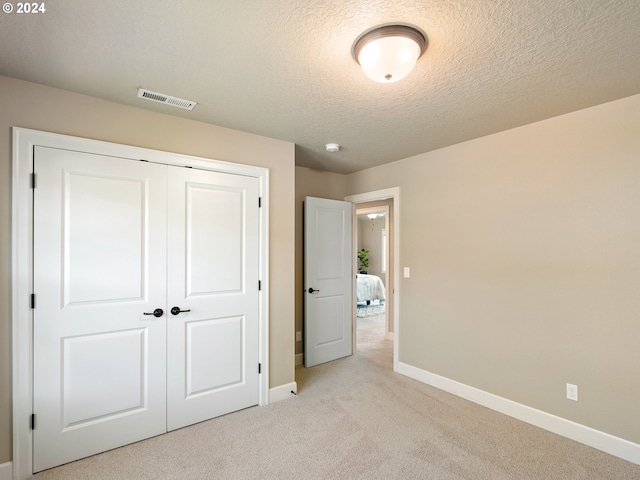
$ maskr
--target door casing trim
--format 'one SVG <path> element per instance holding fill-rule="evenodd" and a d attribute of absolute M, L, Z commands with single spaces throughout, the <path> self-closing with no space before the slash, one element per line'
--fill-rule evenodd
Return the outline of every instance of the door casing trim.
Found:
<path fill-rule="evenodd" d="M 269 404 L 269 168 L 239 164 L 108 142 L 52 133 L 17 127 L 13 127 L 12 178 L 12 274 L 11 282 L 12 350 L 13 446 L 13 479 L 20 480 L 32 475 L 33 436 L 29 426 L 33 407 L 33 316 L 29 300 L 33 290 L 33 197 L 31 187 L 31 178 L 34 147 L 39 146 L 79 151 L 96 154 L 195 168 L 258 178 L 261 201 L 259 235 L 259 277 L 262 283 L 259 302 L 259 361 L 263 367 L 259 382 L 259 406 Z"/>

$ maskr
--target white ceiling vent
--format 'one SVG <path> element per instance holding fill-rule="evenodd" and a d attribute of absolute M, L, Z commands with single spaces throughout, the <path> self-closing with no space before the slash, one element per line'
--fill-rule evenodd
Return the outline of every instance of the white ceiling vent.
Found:
<path fill-rule="evenodd" d="M 197 102 L 191 101 L 152 91 L 140 88 L 137 97 L 165 104 L 184 109 L 191 110 L 197 105 Z"/>

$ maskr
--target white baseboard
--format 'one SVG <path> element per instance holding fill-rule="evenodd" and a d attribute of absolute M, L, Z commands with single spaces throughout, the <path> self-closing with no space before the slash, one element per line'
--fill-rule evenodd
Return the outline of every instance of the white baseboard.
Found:
<path fill-rule="evenodd" d="M 517 419 L 613 455 L 636 464 L 640 464 L 640 445 L 606 433 L 533 408 L 432 373 L 401 362 L 399 362 L 397 371 L 402 374 L 424 383 Z"/>
<path fill-rule="evenodd" d="M 297 382 L 290 382 L 292 383 L 282 385 L 277 387 L 271 388 L 269 392 L 269 399 L 270 403 L 272 403 L 290 398 L 292 396 L 291 392 L 293 391 L 297 395 Z"/>
<path fill-rule="evenodd" d="M 7 463 L 0 464 L 0 480 L 12 480 L 13 471 L 12 468 L 12 462 L 5 462 Z"/>
<path fill-rule="evenodd" d="M 302 353 L 295 355 L 295 365 L 302 365 L 304 362 L 304 354 Z"/>

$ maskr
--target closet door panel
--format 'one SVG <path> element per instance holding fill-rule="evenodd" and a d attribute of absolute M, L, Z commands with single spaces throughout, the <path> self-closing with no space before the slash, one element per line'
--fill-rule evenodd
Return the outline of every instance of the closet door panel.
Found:
<path fill-rule="evenodd" d="M 176 314 L 170 314 L 168 320 L 168 429 L 173 429 L 258 404 L 259 399 L 258 368 L 258 241 L 258 179 L 251 177 L 186 169 L 172 168 L 169 177 L 169 257 L 168 261 L 169 307 L 176 307 Z"/>
<path fill-rule="evenodd" d="M 34 472 L 165 432 L 166 350 L 166 316 L 144 315 L 166 305 L 166 167 L 118 158 L 35 146 L 35 168 L 37 183 L 34 193 L 34 290 L 36 297 L 34 313 L 34 410 L 37 427 L 34 431 Z"/>

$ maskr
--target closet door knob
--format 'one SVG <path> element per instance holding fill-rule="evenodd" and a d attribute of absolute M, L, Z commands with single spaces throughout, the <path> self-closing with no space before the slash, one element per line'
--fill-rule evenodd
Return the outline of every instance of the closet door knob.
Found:
<path fill-rule="evenodd" d="M 321 290 L 310 288 L 308 290 L 309 293 L 319 292 Z"/>
<path fill-rule="evenodd" d="M 152 315 L 159 318 L 159 317 L 163 316 L 164 312 L 162 309 L 158 308 L 151 312 L 145 312 L 142 314 L 147 315 Z"/>
<path fill-rule="evenodd" d="M 170 311 L 173 316 L 177 315 L 180 313 L 190 312 L 190 309 L 185 310 L 181 310 L 180 307 L 175 306 L 173 307 L 172 307 Z"/>

